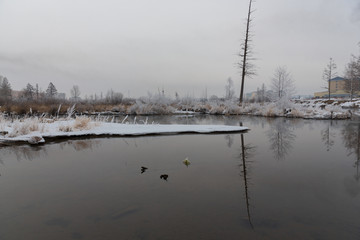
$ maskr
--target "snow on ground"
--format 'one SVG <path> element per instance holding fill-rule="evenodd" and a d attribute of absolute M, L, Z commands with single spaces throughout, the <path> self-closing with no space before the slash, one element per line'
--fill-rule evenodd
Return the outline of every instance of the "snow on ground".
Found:
<path fill-rule="evenodd" d="M 35 131 L 23 131 L 24 134 L 18 131 L 20 125 L 25 124 L 30 125 L 26 122 L 9 123 L 0 130 L 4 135 L 0 135 L 0 142 L 28 142 L 33 144 L 45 142 L 46 138 L 72 137 L 87 136 L 134 136 L 157 135 L 177 134 L 186 133 L 201 133 L 199 134 L 212 133 L 239 132 L 247 130 L 249 129 L 247 127 L 215 125 L 172 125 L 150 124 L 127 124 L 98 122 L 88 122 L 86 126 L 76 128 L 76 120 L 64 120 L 60 121 L 54 121 L 49 123 L 43 122 L 39 123 Z"/>

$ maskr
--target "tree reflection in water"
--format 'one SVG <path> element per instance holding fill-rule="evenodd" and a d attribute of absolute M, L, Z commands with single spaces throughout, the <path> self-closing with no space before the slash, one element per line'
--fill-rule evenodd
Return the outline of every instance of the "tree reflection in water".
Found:
<path fill-rule="evenodd" d="M 252 161 L 249 160 L 254 156 L 256 147 L 249 144 L 245 144 L 244 135 L 243 133 L 240 134 L 241 140 L 241 149 L 240 156 L 241 162 L 239 166 L 242 168 L 241 173 L 242 176 L 244 181 L 244 186 L 245 198 L 247 210 L 247 215 L 249 223 L 252 229 L 254 227 L 251 220 L 250 207 L 249 187 L 250 183 L 249 172 L 250 174 L 250 169 Z M 240 126 L 242 126 L 242 123 L 240 123 Z"/>
<path fill-rule="evenodd" d="M 325 146 L 327 151 L 330 151 L 333 145 L 334 145 L 334 141 L 333 139 L 335 138 L 335 134 L 330 131 L 333 122 L 331 121 L 330 121 L 325 129 L 321 130 L 321 136 L 322 142 L 323 142 Z"/>
<path fill-rule="evenodd" d="M 289 153 L 293 146 L 294 140 L 295 142 L 296 135 L 294 134 L 293 125 L 288 119 L 282 118 L 278 118 L 270 120 L 275 122 L 271 124 L 273 126 L 267 131 L 267 135 L 270 143 L 270 148 L 273 152 L 274 153 L 274 157 L 278 160 L 284 160 Z"/>
<path fill-rule="evenodd" d="M 48 155 L 47 152 L 48 145 L 41 145 L 37 146 L 20 144 L 21 145 L 15 144 L 4 146 L 0 146 L 1 153 L 0 156 L 0 164 L 4 164 L 4 156 L 14 154 L 18 161 L 26 160 L 31 161 L 34 159 L 38 159 Z M 89 149 L 91 150 L 95 147 L 99 147 L 101 144 L 101 140 L 95 140 L 87 139 L 85 140 L 70 140 L 64 141 L 59 143 L 61 149 L 63 150 L 67 147 L 71 147 L 77 151 L 81 151 Z"/>
<path fill-rule="evenodd" d="M 60 147 L 62 150 L 65 146 L 69 146 L 73 147 L 74 150 L 79 151 L 88 150 L 86 149 L 92 150 L 93 148 L 97 148 L 101 146 L 101 141 L 99 140 L 92 140 L 89 139 L 85 140 L 71 140 L 64 142 L 60 143 Z"/>
<path fill-rule="evenodd" d="M 343 141 L 345 147 L 348 151 L 348 156 L 350 156 L 354 154 L 356 159 L 354 164 L 354 168 L 356 168 L 356 173 L 354 176 L 355 180 L 358 182 L 360 178 L 359 173 L 360 153 L 360 123 L 352 123 L 345 125 L 345 126 L 342 131 Z"/>
<path fill-rule="evenodd" d="M 16 157 L 17 161 L 27 160 L 31 161 L 34 159 L 39 158 L 42 156 L 47 155 L 46 147 L 42 146 L 38 146 L 22 145 L 10 145 L 8 146 L 4 146 L 0 148 L 1 150 L 1 154 L 0 158 L 2 158 L 6 156 L 7 155 L 14 154 Z M 4 164 L 3 159 L 2 159 L 0 164 Z"/>
<path fill-rule="evenodd" d="M 226 145 L 229 147 L 227 148 L 231 148 L 234 142 L 234 135 L 225 135 L 224 138 L 226 142 Z"/>

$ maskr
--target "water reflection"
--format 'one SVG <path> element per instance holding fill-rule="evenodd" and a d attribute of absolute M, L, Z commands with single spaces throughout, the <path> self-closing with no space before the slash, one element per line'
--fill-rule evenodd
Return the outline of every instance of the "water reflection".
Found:
<path fill-rule="evenodd" d="M 47 145 L 38 145 L 38 146 L 19 144 L 21 145 L 14 145 L 4 146 L 0 147 L 1 152 L 0 159 L 0 164 L 3 165 L 4 163 L 4 159 L 6 155 L 10 155 L 12 154 L 16 156 L 17 161 L 27 160 L 30 161 L 48 156 L 47 149 Z M 101 140 L 97 139 L 97 140 L 88 139 L 86 140 L 67 140 L 59 143 L 60 150 L 64 150 L 66 147 L 70 147 L 77 151 L 92 150 L 96 147 L 97 148 L 101 146 Z"/>
<path fill-rule="evenodd" d="M 60 143 L 60 147 L 62 150 L 66 147 L 70 146 L 71 147 L 75 150 L 77 151 L 81 151 L 88 150 L 88 149 L 93 150 L 94 148 L 98 148 L 101 147 L 101 140 L 97 139 L 91 140 L 93 139 L 87 139 L 85 140 L 68 140 Z"/>
<path fill-rule="evenodd" d="M 250 128 L 250 132 L 225 135 L 193 135 L 129 138 L 82 139 L 52 143 L 37 147 L 25 146 L 14 146 L 0 149 L 0 157 L 5 161 L 6 176 L 0 179 L 1 192 L 0 239 L 13 235 L 15 240 L 27 235 L 29 239 L 104 239 L 104 235 L 110 239 L 322 239 L 359 239 L 360 233 L 356 224 L 359 220 L 359 201 L 360 125 L 345 121 L 339 122 L 321 121 L 255 118 L 229 117 L 227 124 L 238 125 L 238 121 L 244 121 L 244 125 Z M 35 159 L 31 164 L 16 164 L 15 151 L 23 152 L 35 152 L 21 159 Z M 194 122 L 203 124 L 220 123 L 224 117 L 201 117 Z M 35 160 L 38 153 L 49 155 L 47 159 Z M 188 155 L 192 164 L 186 169 L 184 159 Z M 289 161 L 274 161 L 276 153 Z M 4 151 L 13 154 L 10 158 L 4 156 Z M 269 153 L 269 141 L 274 150 Z M 8 164 L 12 158 L 14 165 Z"/>
<path fill-rule="evenodd" d="M 293 146 L 296 136 L 294 133 L 294 131 L 293 127 L 294 123 L 284 118 L 278 118 L 274 119 L 271 119 L 270 125 L 271 124 L 272 125 L 268 131 L 267 130 L 267 134 L 270 144 L 270 148 L 273 152 L 274 156 L 277 160 L 284 160 L 289 153 Z"/>
<path fill-rule="evenodd" d="M 227 148 L 231 148 L 234 142 L 234 135 L 225 135 L 224 138 L 226 142 L 226 145 L 229 147 Z"/>
<path fill-rule="evenodd" d="M 333 121 L 329 121 L 325 129 L 321 130 L 321 136 L 322 142 L 323 142 L 325 146 L 327 151 L 330 151 L 334 144 L 335 133 L 331 132 L 331 127 L 333 123 Z"/>
<path fill-rule="evenodd" d="M 240 156 L 241 162 L 240 167 L 242 168 L 241 173 L 242 176 L 244 181 L 244 188 L 246 205 L 247 211 L 247 215 L 249 223 L 252 229 L 254 229 L 254 227 L 251 220 L 250 206 L 249 187 L 250 181 L 249 172 L 251 164 L 250 158 L 254 156 L 255 151 L 255 147 L 250 144 L 245 144 L 244 135 L 245 134 L 240 134 L 241 140 L 241 152 L 239 158 Z M 242 122 L 241 124 L 240 122 L 240 126 L 243 126 Z"/>
<path fill-rule="evenodd" d="M 355 161 L 353 165 L 353 166 L 356 170 L 354 175 L 352 179 L 346 178 L 344 183 L 347 191 L 352 197 L 356 197 L 360 192 L 360 188 L 359 181 L 360 177 L 359 173 L 360 153 L 360 123 L 352 123 L 345 125 L 342 131 L 341 132 L 343 137 L 343 141 L 344 145 L 348 152 L 348 156 L 355 155 Z"/>
<path fill-rule="evenodd" d="M 12 145 L 10 146 L 5 146 L 0 148 L 2 154 L 0 157 L 0 163 L 4 165 L 4 162 L 2 158 L 7 155 L 14 154 L 16 157 L 17 161 L 27 160 L 31 161 L 35 159 L 48 155 L 47 154 L 46 148 L 45 148 L 41 146 L 18 145 Z"/>

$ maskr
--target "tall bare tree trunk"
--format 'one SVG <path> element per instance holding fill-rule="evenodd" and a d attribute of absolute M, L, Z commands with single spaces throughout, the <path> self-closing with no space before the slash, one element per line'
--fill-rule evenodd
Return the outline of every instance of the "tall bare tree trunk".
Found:
<path fill-rule="evenodd" d="M 250 27 L 251 15 L 252 11 L 251 10 L 252 4 L 252 0 L 250 0 L 249 3 L 248 13 L 247 17 L 246 30 L 244 43 L 243 47 L 242 62 L 242 74 L 241 85 L 239 102 L 241 106 L 243 102 L 244 83 L 245 79 L 245 77 L 249 69 L 247 69 L 248 67 L 247 60 L 248 62 L 249 46 L 249 31 Z"/>
<path fill-rule="evenodd" d="M 336 73 L 334 72 L 337 67 L 332 58 L 330 58 L 330 62 L 329 63 L 324 70 L 323 77 L 326 82 L 327 80 L 327 87 L 325 87 L 328 91 L 328 98 L 330 101 L 331 93 L 331 86 L 330 81 L 334 76 Z"/>

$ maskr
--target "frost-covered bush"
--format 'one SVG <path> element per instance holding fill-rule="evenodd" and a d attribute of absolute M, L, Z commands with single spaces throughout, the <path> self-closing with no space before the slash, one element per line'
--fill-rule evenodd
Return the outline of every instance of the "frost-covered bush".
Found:
<path fill-rule="evenodd" d="M 203 105 L 204 109 L 207 109 L 207 111 L 209 114 L 230 115 L 236 115 L 241 114 L 243 113 L 243 109 L 236 103 L 232 101 L 212 101 L 207 104 Z"/>
<path fill-rule="evenodd" d="M 275 117 L 279 115 L 279 111 L 276 106 L 275 104 L 270 104 L 266 105 L 266 106 L 261 113 L 262 116 L 271 117 Z"/>
<path fill-rule="evenodd" d="M 262 115 L 260 111 L 261 111 L 262 108 L 259 103 L 250 103 L 252 104 L 248 104 L 242 107 L 242 113 L 245 114 L 258 115 Z"/>
<path fill-rule="evenodd" d="M 86 116 L 77 116 L 73 125 L 74 130 L 75 129 L 82 130 L 87 130 L 92 128 L 91 122 L 91 118 Z"/>
<path fill-rule="evenodd" d="M 71 126 L 67 124 L 63 125 L 62 123 L 58 128 L 59 131 L 64 132 L 72 132 L 73 130 L 72 126 Z"/>
<path fill-rule="evenodd" d="M 5 118 L 1 112 L 0 113 L 0 131 L 4 131 L 5 129 L 6 122 Z"/>
<path fill-rule="evenodd" d="M 220 114 L 218 115 L 225 114 L 225 106 L 223 105 L 219 105 L 215 104 L 217 105 L 214 104 L 209 111 L 209 113 L 215 115 Z"/>
<path fill-rule="evenodd" d="M 142 101 L 136 101 L 136 103 L 129 108 L 128 109 L 128 114 L 137 115 L 160 115 L 169 114 L 173 113 L 176 109 L 172 106 L 168 104 L 154 103 L 145 103 Z"/>
<path fill-rule="evenodd" d="M 43 132 L 45 127 L 45 125 L 39 121 L 40 120 L 36 117 L 34 118 L 27 118 L 23 120 L 17 120 L 12 126 L 12 131 L 7 135 L 10 137 L 14 137 L 24 135 L 26 135 L 32 132 L 38 131 Z"/>
<path fill-rule="evenodd" d="M 224 103 L 225 109 L 225 114 L 232 115 L 237 115 L 242 113 L 242 109 L 241 108 L 238 104 L 234 102 L 229 100 Z"/>
<path fill-rule="evenodd" d="M 87 130 L 91 129 L 98 124 L 97 123 L 97 122 L 92 121 L 90 117 L 84 116 L 77 116 L 74 121 L 68 121 L 63 123 L 59 125 L 58 130 L 64 132 L 71 132 L 77 130 Z"/>
<path fill-rule="evenodd" d="M 281 98 L 277 101 L 275 103 L 277 107 L 278 108 L 284 110 L 282 109 L 291 108 L 293 107 L 293 104 L 288 98 L 284 97 L 282 98 Z"/>

